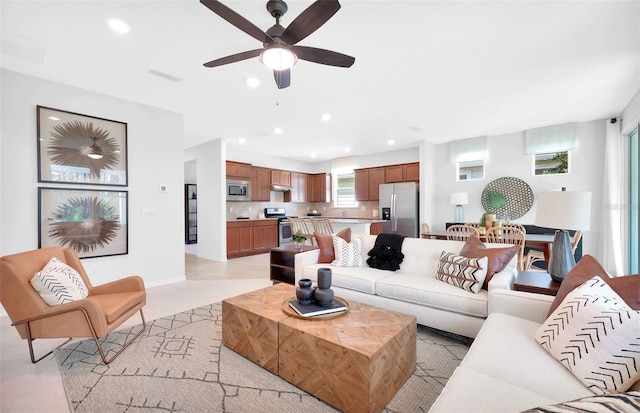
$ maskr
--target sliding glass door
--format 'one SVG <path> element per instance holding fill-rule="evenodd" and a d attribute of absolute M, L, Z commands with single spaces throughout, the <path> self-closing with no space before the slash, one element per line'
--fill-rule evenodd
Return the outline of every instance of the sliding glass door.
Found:
<path fill-rule="evenodd" d="M 640 173 L 639 160 L 640 156 L 639 133 L 640 126 L 630 134 L 630 185 L 629 192 L 630 196 L 629 201 L 629 219 L 630 225 L 629 238 L 629 262 L 630 274 L 634 274 L 638 273 L 640 256 L 639 243 L 640 224 L 639 215 L 639 200 Z"/>
<path fill-rule="evenodd" d="M 629 152 L 630 156 L 629 163 L 630 168 L 629 173 L 629 264 L 630 274 L 638 274 L 638 262 L 640 253 L 640 249 L 638 248 L 640 228 L 640 222 L 638 219 L 638 206 L 640 203 L 640 198 L 638 188 L 640 185 L 640 170 L 638 163 L 640 156 L 640 145 L 638 145 L 638 132 L 639 127 L 629 135 Z"/>

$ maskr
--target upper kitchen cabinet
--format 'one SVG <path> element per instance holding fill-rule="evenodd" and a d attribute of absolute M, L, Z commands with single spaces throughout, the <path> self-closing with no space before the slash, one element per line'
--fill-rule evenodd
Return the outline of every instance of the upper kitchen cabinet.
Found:
<path fill-rule="evenodd" d="M 385 183 L 385 167 L 372 168 L 360 169 L 355 171 L 355 182 L 356 200 L 361 201 L 375 201 L 379 199 L 379 185 Z"/>
<path fill-rule="evenodd" d="M 307 174 L 294 172 L 291 172 L 291 184 L 292 190 L 284 193 L 284 202 L 307 202 L 307 181 L 308 179 Z"/>
<path fill-rule="evenodd" d="M 278 185 L 290 187 L 291 185 L 291 172 L 287 171 L 279 170 L 271 170 L 271 185 Z"/>
<path fill-rule="evenodd" d="M 251 189 L 252 201 L 270 201 L 270 192 L 271 178 L 270 169 L 266 168 L 256 167 L 251 167 L 250 170 Z"/>
<path fill-rule="evenodd" d="M 403 182 L 419 182 L 420 178 L 420 165 L 417 161 L 416 163 L 403 164 Z"/>
<path fill-rule="evenodd" d="M 231 161 L 226 161 L 226 176 L 230 178 L 237 178 L 249 180 L 251 177 L 251 165 L 249 164 Z"/>
<path fill-rule="evenodd" d="M 403 182 L 403 169 L 402 165 L 393 165 L 385 167 L 385 183 L 396 183 Z"/>
<path fill-rule="evenodd" d="M 321 173 L 319 174 L 311 174 L 307 175 L 307 202 L 331 202 L 331 174 L 325 173 Z"/>

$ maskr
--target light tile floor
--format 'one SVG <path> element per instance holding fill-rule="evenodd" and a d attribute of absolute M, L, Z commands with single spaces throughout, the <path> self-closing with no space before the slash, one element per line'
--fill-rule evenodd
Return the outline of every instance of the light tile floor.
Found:
<path fill-rule="evenodd" d="M 151 320 L 203 305 L 220 301 L 226 298 L 271 285 L 269 278 L 269 254 L 265 254 L 219 262 L 205 260 L 196 256 L 197 246 L 191 245 L 185 247 L 186 281 L 151 288 L 147 289 L 147 303 L 144 310 L 146 320 Z M 26 340 L 20 339 L 15 329 L 11 327 L 9 317 L 0 317 L 0 412 L 6 413 L 21 412 L 69 412 L 58 365 L 51 355 L 34 365 L 30 361 Z M 65 340 L 36 340 L 33 347 L 37 358 Z M 122 326 L 131 326 L 140 322 L 140 317 L 134 316 Z"/>

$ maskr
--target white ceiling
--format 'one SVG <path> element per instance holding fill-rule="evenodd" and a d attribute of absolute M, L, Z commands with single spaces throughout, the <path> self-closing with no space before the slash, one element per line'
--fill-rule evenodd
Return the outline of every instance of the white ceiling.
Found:
<path fill-rule="evenodd" d="M 342 8 L 328 23 L 298 44 L 342 52 L 357 58 L 351 69 L 337 68 L 301 61 L 293 67 L 291 87 L 278 91 L 271 72 L 256 58 L 213 69 L 202 67 L 208 60 L 261 47 L 260 43 L 220 18 L 196 0 L 162 1 L 2 1 L 1 5 L 3 45 L 1 67 L 185 114 L 184 148 L 219 138 L 227 138 L 227 146 L 310 162 L 326 160 L 347 155 L 375 153 L 417 146 L 420 140 L 438 143 L 457 139 L 514 132 L 560 123 L 617 117 L 640 87 L 640 1 L 341 1 Z M 275 22 L 265 9 L 266 1 L 229 1 L 223 2 L 265 31 Z M 312 2 L 289 0 L 289 10 L 280 23 L 285 27 Z M 104 21 L 113 16 L 130 23 L 132 31 L 124 36 L 113 33 Z M 147 73 L 152 66 L 185 79 L 179 84 Z M 45 51 L 43 60 L 15 56 L 40 47 Z M 249 88 L 244 81 L 250 75 L 262 80 L 257 88 Z M 329 122 L 320 119 L 324 112 L 333 115 Z M 280 136 L 273 133 L 275 127 L 283 128 Z M 82 112 L 82 108 L 59 108 Z"/>

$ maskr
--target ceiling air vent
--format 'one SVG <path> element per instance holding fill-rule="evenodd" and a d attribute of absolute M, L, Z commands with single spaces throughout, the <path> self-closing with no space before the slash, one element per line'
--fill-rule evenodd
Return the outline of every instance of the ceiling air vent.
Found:
<path fill-rule="evenodd" d="M 177 83 L 178 83 L 185 79 L 169 73 L 160 69 L 153 67 L 151 67 L 148 72 L 151 74 L 158 76 Z"/>
<path fill-rule="evenodd" d="M 37 62 L 42 63 L 44 59 L 47 49 L 46 45 L 37 41 L 27 38 L 21 37 L 5 31 L 2 31 L 1 40 L 1 49 L 2 53 L 5 53 Z"/>

